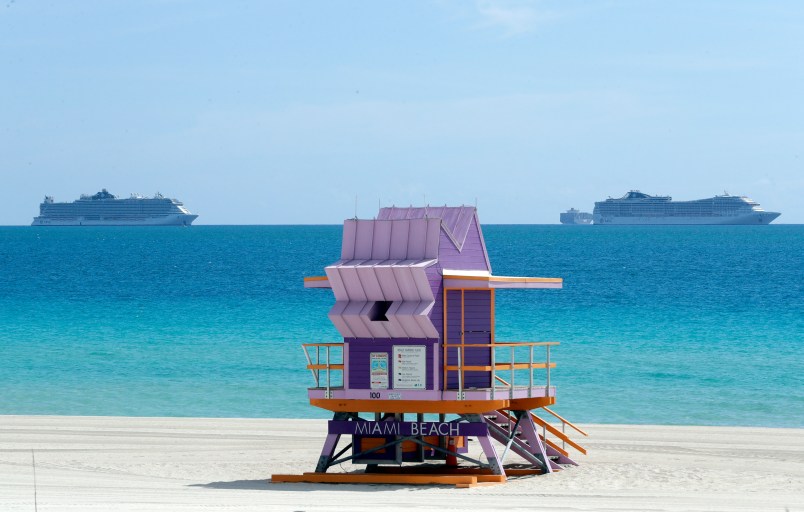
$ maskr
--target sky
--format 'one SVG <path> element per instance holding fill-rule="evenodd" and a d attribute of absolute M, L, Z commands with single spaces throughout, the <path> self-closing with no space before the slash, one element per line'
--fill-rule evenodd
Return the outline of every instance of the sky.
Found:
<path fill-rule="evenodd" d="M 0 225 L 29 225 L 45 194 L 67 202 L 105 188 L 120 196 L 162 194 L 180 199 L 198 217 L 197 224 L 337 224 L 350 217 L 372 218 L 380 206 L 477 204 L 482 223 L 557 224 L 560 212 L 572 207 L 591 212 L 594 202 L 635 189 L 684 201 L 725 193 L 750 196 L 767 210 L 783 212 L 777 223 L 804 223 L 804 3 L 799 1 L 608 1 L 442 0 L 368 1 L 2 0 L 0 7 Z"/>

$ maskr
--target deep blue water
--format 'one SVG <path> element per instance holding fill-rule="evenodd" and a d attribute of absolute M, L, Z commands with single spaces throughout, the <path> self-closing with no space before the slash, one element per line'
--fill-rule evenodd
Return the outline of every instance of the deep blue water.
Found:
<path fill-rule="evenodd" d="M 339 340 L 326 315 L 333 301 L 330 290 L 304 290 L 302 277 L 323 274 L 323 267 L 339 258 L 340 226 L 197 226 L 190 228 L 0 228 L 0 414 L 41 414 L 253 417 L 325 417 L 329 414 L 308 405 L 305 388 L 312 384 L 300 343 Z M 551 354 L 558 365 L 551 381 L 558 387 L 557 411 L 579 422 L 789 426 L 804 427 L 804 226 L 662 227 L 532 226 L 484 226 L 484 234 L 495 275 L 564 277 L 563 290 L 499 290 L 496 296 L 497 340 L 562 342 Z"/>

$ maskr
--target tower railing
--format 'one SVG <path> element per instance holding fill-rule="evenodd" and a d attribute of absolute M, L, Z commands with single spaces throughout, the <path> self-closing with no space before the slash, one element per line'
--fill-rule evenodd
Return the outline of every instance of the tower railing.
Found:
<path fill-rule="evenodd" d="M 550 348 L 559 344 L 559 342 L 495 342 L 480 344 L 444 344 L 446 357 L 443 367 L 445 379 L 444 389 L 449 389 L 447 383 L 451 372 L 457 372 L 457 390 L 460 397 L 465 390 L 466 372 L 488 372 L 492 400 L 500 387 L 503 393 L 507 393 L 509 398 L 514 398 L 514 389 L 526 389 L 528 398 L 535 397 L 536 390 L 543 391 L 544 396 L 549 396 L 551 381 L 550 370 L 556 366 L 551 360 Z M 467 350 L 490 350 L 490 364 L 465 364 Z M 534 370 L 545 370 L 545 380 L 542 385 L 535 381 Z M 517 372 L 527 372 L 527 384 L 517 384 Z M 544 348 L 544 361 L 536 361 L 535 351 L 540 348 Z M 448 364 L 449 354 L 455 354 L 456 364 Z M 508 377 L 507 381 L 502 377 Z"/>
<path fill-rule="evenodd" d="M 311 372 L 315 381 L 315 388 L 326 388 L 326 398 L 331 398 L 331 388 L 343 388 L 343 372 L 344 368 L 343 355 L 344 343 L 307 343 L 302 345 L 307 361 L 307 367 Z"/>
<path fill-rule="evenodd" d="M 551 347 L 560 344 L 556 342 L 495 342 L 479 344 L 444 344 L 446 355 L 454 354 L 456 364 L 448 364 L 446 358 L 442 366 L 445 378 L 443 390 L 457 390 L 460 397 L 466 388 L 466 372 L 485 372 L 489 374 L 489 387 L 492 400 L 498 393 L 504 393 L 513 400 L 516 389 L 527 390 L 527 397 L 549 396 L 551 384 L 551 369 L 557 366 L 551 359 Z M 307 369 L 311 371 L 317 389 L 326 389 L 325 397 L 330 398 L 332 389 L 340 389 L 344 387 L 344 343 L 308 343 L 302 344 L 307 362 Z M 485 350 L 490 352 L 490 364 L 466 364 L 466 352 L 474 350 Z M 448 385 L 449 376 L 457 374 L 457 389 Z M 539 370 L 544 370 L 542 381 L 535 372 Z M 542 354 L 537 354 L 538 350 L 543 350 L 543 359 L 539 360 Z M 521 384 L 523 375 L 527 380 Z"/>

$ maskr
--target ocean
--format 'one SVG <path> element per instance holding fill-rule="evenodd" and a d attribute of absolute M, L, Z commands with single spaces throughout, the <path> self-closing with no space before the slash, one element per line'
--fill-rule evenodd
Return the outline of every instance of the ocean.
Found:
<path fill-rule="evenodd" d="M 0 414 L 326 418 L 331 414 L 308 405 L 305 388 L 313 384 L 300 344 L 340 340 L 326 315 L 334 300 L 330 290 L 305 290 L 302 277 L 318 275 L 340 256 L 340 226 L 194 226 L 190 228 L 0 228 Z M 483 229 L 494 275 L 564 277 L 562 290 L 498 290 L 496 297 L 496 331 L 498 341 L 556 341 L 552 382 L 559 389 L 555 410 L 574 422 L 804 427 L 804 226 L 610 226 L 486 225 Z"/>

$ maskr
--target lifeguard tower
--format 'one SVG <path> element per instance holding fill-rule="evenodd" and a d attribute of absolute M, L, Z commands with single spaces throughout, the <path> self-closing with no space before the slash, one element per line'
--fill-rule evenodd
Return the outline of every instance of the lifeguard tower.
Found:
<path fill-rule="evenodd" d="M 547 408 L 555 403 L 556 390 L 551 381 L 551 350 L 557 342 L 510 342 L 495 339 L 495 295 L 498 289 L 523 288 L 562 288 L 561 278 L 493 276 L 475 207 L 462 207 L 382 208 L 374 220 L 345 220 L 340 259 L 325 268 L 326 276 L 304 278 L 306 288 L 331 288 L 336 300 L 328 316 L 343 337 L 342 343 L 304 343 L 305 354 L 316 385 L 308 390 L 310 404 L 334 412 L 315 471 L 298 475 L 273 475 L 272 482 L 331 482 L 477 485 L 486 482 L 504 482 L 507 476 L 546 474 L 576 463 L 569 457 L 568 446 L 584 454 L 585 450 L 566 435 L 567 427 L 583 432 Z M 363 472 L 327 473 L 328 468 L 347 462 L 366 466 Z M 518 464 L 506 463 L 511 454 L 518 455 Z M 469 446 L 470 439 L 480 447 Z"/>

